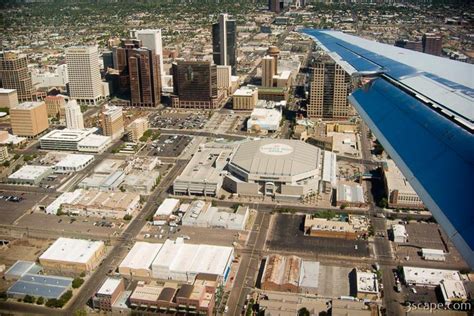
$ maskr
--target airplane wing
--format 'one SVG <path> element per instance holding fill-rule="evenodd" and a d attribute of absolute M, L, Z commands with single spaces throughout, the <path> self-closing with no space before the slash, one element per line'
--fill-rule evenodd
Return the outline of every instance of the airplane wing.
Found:
<path fill-rule="evenodd" d="M 301 32 L 313 38 L 316 43 L 344 69 L 353 76 L 374 76 L 365 87 L 356 89 L 349 97 L 349 102 L 353 105 L 395 162 L 425 204 L 453 242 L 469 265 L 474 269 L 474 234 L 471 230 L 474 225 L 474 65 L 459 62 L 368 40 L 335 31 L 325 31 L 304 28 Z"/>

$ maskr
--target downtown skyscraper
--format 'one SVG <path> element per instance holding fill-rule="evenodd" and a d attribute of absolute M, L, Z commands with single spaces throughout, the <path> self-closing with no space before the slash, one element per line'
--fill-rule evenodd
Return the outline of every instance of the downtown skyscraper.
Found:
<path fill-rule="evenodd" d="M 220 14 L 218 23 L 213 24 L 212 29 L 213 58 L 215 65 L 228 65 L 232 67 L 232 74 L 235 75 L 236 73 L 236 40 L 237 36 L 236 31 L 236 20 L 229 20 L 227 14 Z"/>

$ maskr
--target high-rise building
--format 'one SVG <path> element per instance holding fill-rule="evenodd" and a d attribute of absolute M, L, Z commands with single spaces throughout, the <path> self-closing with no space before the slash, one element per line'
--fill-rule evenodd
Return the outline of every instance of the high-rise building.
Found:
<path fill-rule="evenodd" d="M 127 129 L 127 131 L 128 139 L 133 142 L 138 142 L 139 140 L 148 129 L 149 128 L 148 119 L 146 118 L 139 118 L 130 123 L 130 124 Z"/>
<path fill-rule="evenodd" d="M 275 13 L 280 13 L 282 8 L 282 1 L 280 0 L 269 0 L 268 5 L 269 6 L 269 10 Z"/>
<path fill-rule="evenodd" d="M 18 105 L 18 95 L 16 90 L 14 89 L 10 89 L 0 88 L 0 107 L 5 108 L 9 108 Z"/>
<path fill-rule="evenodd" d="M 49 128 L 47 111 L 45 102 L 41 101 L 42 102 L 27 102 L 21 103 L 14 107 L 10 108 L 10 121 L 13 133 L 14 134 L 19 136 L 30 137 L 34 137 L 38 135 L 44 131 Z"/>
<path fill-rule="evenodd" d="M 0 78 L 3 88 L 8 89 L 16 89 L 18 98 L 20 102 L 33 100 L 34 93 L 35 91 L 33 87 L 31 75 L 28 70 L 28 62 L 26 54 L 19 54 L 15 52 L 0 52 Z"/>
<path fill-rule="evenodd" d="M 225 92 L 226 94 L 230 93 L 232 82 L 231 66 L 218 65 L 216 66 L 217 74 L 217 86 L 218 90 L 226 91 Z"/>
<path fill-rule="evenodd" d="M 275 69 L 274 63 L 275 65 L 275 60 L 273 57 L 269 56 L 264 56 L 266 57 L 263 57 L 261 62 L 262 64 L 262 86 L 265 87 L 272 87 L 273 85 L 273 78 L 276 74 Z"/>
<path fill-rule="evenodd" d="M 217 67 L 209 62 L 203 61 L 179 61 L 173 64 L 173 85 L 174 95 L 172 99 L 172 107 L 189 108 L 212 109 L 218 108 L 223 98 L 219 96 L 217 85 Z"/>
<path fill-rule="evenodd" d="M 236 41 L 237 37 L 236 30 L 236 20 L 228 20 L 228 14 L 220 14 L 218 23 L 213 24 L 212 29 L 213 57 L 214 63 L 217 65 L 230 65 L 232 68 L 232 74 L 235 75 L 236 73 Z"/>
<path fill-rule="evenodd" d="M 278 62 L 280 51 L 276 46 L 270 46 L 267 51 L 268 56 L 272 57 L 274 60 L 274 73 L 277 74 L 278 74 Z"/>
<path fill-rule="evenodd" d="M 440 56 L 442 51 L 442 40 L 441 36 L 438 35 L 433 33 L 425 33 L 422 38 L 423 52 L 429 54 Z"/>
<path fill-rule="evenodd" d="M 0 163 L 2 163 L 8 160 L 9 159 L 8 148 L 7 150 L 7 145 L 0 144 Z"/>
<path fill-rule="evenodd" d="M 66 100 L 64 96 L 60 95 L 55 95 L 57 96 L 47 96 L 44 100 L 46 104 L 48 117 L 52 117 L 57 118 L 61 121 L 61 120 L 65 120 L 65 112 Z"/>
<path fill-rule="evenodd" d="M 68 129 L 84 129 L 84 122 L 83 117 L 80 106 L 78 104 L 76 100 L 68 100 L 70 101 L 66 104 L 65 111 L 66 121 L 66 125 Z"/>
<path fill-rule="evenodd" d="M 159 55 L 159 61 L 160 77 L 163 77 L 165 74 L 163 64 L 163 51 L 162 40 L 161 29 L 147 29 L 143 30 L 136 30 L 136 38 L 142 42 L 142 47 L 144 47 L 153 50 L 155 55 Z"/>
<path fill-rule="evenodd" d="M 70 94 L 71 98 L 76 99 L 79 103 L 96 105 L 104 98 L 103 93 L 99 64 L 99 56 L 97 46 L 82 47 L 71 47 L 66 50 L 66 61 L 68 69 L 69 84 Z"/>
<path fill-rule="evenodd" d="M 161 94 L 161 79 L 159 66 L 160 62 L 160 56 L 155 54 L 154 51 L 147 48 L 135 48 L 129 54 L 128 63 L 128 67 L 130 79 L 131 106 L 155 107 L 160 104 Z"/>
<path fill-rule="evenodd" d="M 354 113 L 352 108 L 348 102 L 347 97 L 350 92 L 350 76 L 338 65 L 334 61 L 324 58 L 313 65 L 311 78 L 309 98 L 307 109 L 308 117 L 312 118 L 333 119 L 345 119 Z"/>
<path fill-rule="evenodd" d="M 113 107 L 109 107 L 102 111 L 102 125 L 103 135 L 109 136 L 113 139 L 119 138 L 124 132 L 124 122 L 123 117 L 122 108 L 114 106 Z"/>

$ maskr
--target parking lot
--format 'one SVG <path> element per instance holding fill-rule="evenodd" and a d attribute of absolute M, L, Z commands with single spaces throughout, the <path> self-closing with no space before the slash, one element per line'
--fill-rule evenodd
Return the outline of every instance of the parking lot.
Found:
<path fill-rule="evenodd" d="M 304 217 L 303 215 L 274 214 L 273 221 L 270 230 L 269 237 L 266 244 L 269 249 L 275 251 L 285 251 L 293 253 L 309 254 L 317 256 L 321 255 L 369 257 L 370 253 L 368 242 L 363 240 L 348 240 L 337 238 L 324 238 L 305 236 L 303 231 Z"/>
<path fill-rule="evenodd" d="M 188 136 L 178 135 L 161 135 L 158 139 L 149 144 L 146 149 L 149 155 L 165 157 L 178 157 L 190 142 L 192 138 Z"/>
<path fill-rule="evenodd" d="M 232 246 L 233 242 L 238 238 L 240 232 L 239 231 L 223 229 L 213 229 L 198 227 L 180 226 L 173 228 L 167 225 L 160 226 L 146 225 L 140 234 L 140 239 L 149 239 L 155 242 L 163 242 L 168 239 L 172 239 L 173 240 L 179 237 L 185 238 L 185 243 L 196 244 L 205 244 L 225 246 Z"/>
<path fill-rule="evenodd" d="M 46 194 L 42 193 L 26 192 L 10 191 L 0 190 L 0 196 L 4 196 L 0 201 L 0 224 L 11 224 L 18 218 L 28 211 L 32 209 L 35 204 L 39 202 L 46 197 Z M 9 197 L 10 196 L 17 197 L 20 201 L 17 202 L 13 200 L 7 201 L 5 197 Z"/>
<path fill-rule="evenodd" d="M 208 119 L 209 114 L 203 111 L 196 112 L 190 113 L 184 113 L 173 110 L 168 111 L 164 111 L 160 113 L 155 113 L 150 115 L 149 119 L 150 127 L 154 128 L 171 129 L 203 129 Z"/>
<path fill-rule="evenodd" d="M 73 237 L 84 238 L 85 235 L 96 236 L 102 238 L 111 238 L 118 235 L 126 226 L 127 222 L 119 219 L 103 219 L 95 217 L 67 216 L 56 216 L 37 212 L 32 214 L 27 214 L 18 221 L 18 226 L 25 227 L 31 230 L 32 234 L 37 234 L 42 236 L 51 238 L 58 237 L 66 232 L 68 237 Z M 106 223 L 108 225 L 102 225 L 102 222 Z"/>
<path fill-rule="evenodd" d="M 242 120 L 240 112 L 239 114 L 231 112 L 224 113 L 216 112 L 207 123 L 205 127 L 206 130 L 211 131 L 218 133 L 234 132 L 235 128 L 237 130 L 241 129 L 238 126 L 242 124 Z"/>
<path fill-rule="evenodd" d="M 420 223 L 412 221 L 409 224 L 405 225 L 408 235 L 408 243 L 404 244 L 397 244 L 396 251 L 398 258 L 410 259 L 407 261 L 429 262 L 421 259 L 421 248 L 425 248 L 438 249 L 448 253 L 446 256 L 446 262 L 437 262 L 429 261 L 430 265 L 437 264 L 441 266 L 447 263 L 461 263 L 463 262 L 461 257 L 457 250 L 438 224 L 432 223 Z"/>

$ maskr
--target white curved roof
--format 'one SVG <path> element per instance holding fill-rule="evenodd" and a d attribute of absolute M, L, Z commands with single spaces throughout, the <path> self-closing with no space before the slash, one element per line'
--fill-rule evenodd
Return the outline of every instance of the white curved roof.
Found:
<path fill-rule="evenodd" d="M 261 139 L 263 140 L 250 141 L 240 144 L 236 150 L 230 162 L 233 165 L 251 174 L 256 174 L 270 176 L 293 176 L 317 169 L 319 165 L 320 149 L 314 146 L 307 144 L 302 141 L 297 140 L 277 139 Z"/>

